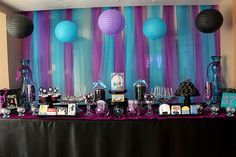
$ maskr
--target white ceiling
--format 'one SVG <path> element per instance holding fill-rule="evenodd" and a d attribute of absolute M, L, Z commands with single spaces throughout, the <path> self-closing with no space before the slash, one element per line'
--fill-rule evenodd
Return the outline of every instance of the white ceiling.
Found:
<path fill-rule="evenodd" d="M 160 5 L 204 5 L 215 4 L 219 4 L 221 0 L 0 0 L 0 4 L 1 3 L 14 9 L 21 11 L 45 10 L 59 9 L 74 8 L 87 8 L 95 7 L 116 6 L 139 6 Z"/>

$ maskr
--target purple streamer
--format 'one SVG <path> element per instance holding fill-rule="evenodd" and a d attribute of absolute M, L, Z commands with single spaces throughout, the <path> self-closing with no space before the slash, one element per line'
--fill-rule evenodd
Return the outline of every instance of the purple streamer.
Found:
<path fill-rule="evenodd" d="M 65 43 L 65 73 L 66 89 L 66 95 L 73 95 L 73 88 L 74 90 L 73 85 L 73 50 L 72 43 Z M 72 20 L 72 11 L 73 10 L 69 9 L 67 10 L 66 11 L 66 19 L 68 20 Z"/>
<path fill-rule="evenodd" d="M 200 93 L 204 93 L 204 82 L 203 77 L 204 79 L 203 68 L 202 55 L 201 40 L 201 36 L 199 31 L 196 27 L 192 28 L 194 29 L 195 37 L 195 44 L 196 66 L 196 87 L 199 89 Z M 193 19 L 195 19 L 199 12 L 199 6 L 194 6 L 193 5 L 192 10 Z M 204 96 L 198 96 L 200 97 L 196 97 L 196 101 L 198 102 L 202 102 L 201 101 L 203 97 Z"/>
<path fill-rule="evenodd" d="M 124 37 L 122 32 L 121 32 L 115 36 L 115 67 L 114 65 L 115 69 L 115 72 L 124 72 L 125 74 L 124 69 Z M 119 11 L 121 10 L 120 8 Z"/>
<path fill-rule="evenodd" d="M 101 74 L 102 56 L 102 33 L 99 28 L 97 23 L 98 21 L 98 19 L 102 11 L 102 8 L 96 8 L 92 9 L 92 22 L 93 38 L 93 54 L 92 58 L 93 60 L 92 64 L 93 78 L 92 80 L 94 81 L 101 80 L 102 76 Z"/>
<path fill-rule="evenodd" d="M 136 7 L 134 8 L 135 14 L 135 37 L 136 51 L 136 55 L 137 71 L 138 79 L 146 80 L 147 83 L 150 84 L 149 71 L 149 56 L 148 45 L 146 37 L 143 35 L 142 28 L 143 23 L 146 19 L 147 15 L 147 8 L 145 7 Z"/>
<path fill-rule="evenodd" d="M 28 37 L 23 39 L 22 42 L 22 58 L 25 59 L 30 59 L 31 48 L 32 42 L 32 37 L 31 35 L 29 36 Z M 33 18 L 33 12 L 23 12 L 22 14 L 32 20 Z"/>
<path fill-rule="evenodd" d="M 221 51 L 220 36 L 220 29 L 216 31 L 215 34 L 215 40 L 216 52 L 216 56 L 220 56 L 221 55 Z M 219 10 L 219 6 L 217 5 L 213 7 L 215 8 L 213 9 Z"/>
<path fill-rule="evenodd" d="M 38 12 L 39 20 L 39 33 L 40 31 L 38 38 L 39 38 L 38 43 L 40 48 L 39 51 L 39 60 L 40 78 L 40 85 L 45 88 L 47 88 L 51 86 L 51 67 L 50 42 L 50 11 L 44 11 L 42 12 Z"/>
<path fill-rule="evenodd" d="M 167 87 L 171 87 L 175 90 L 177 89 L 179 81 L 178 78 L 178 63 L 177 58 L 178 60 L 177 53 L 177 49 L 176 45 L 177 45 L 175 37 L 176 37 L 175 27 L 174 12 L 174 6 L 164 6 L 163 9 L 163 18 L 166 23 L 167 27 L 167 32 L 164 39 L 165 44 L 164 46 L 165 54 L 164 58 L 165 62 L 165 86 Z"/>

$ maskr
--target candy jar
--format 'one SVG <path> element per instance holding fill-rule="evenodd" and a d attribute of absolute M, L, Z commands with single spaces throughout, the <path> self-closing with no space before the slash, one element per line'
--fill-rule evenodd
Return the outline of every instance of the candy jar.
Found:
<path fill-rule="evenodd" d="M 227 116 L 229 117 L 233 117 L 235 113 L 236 109 L 230 106 L 226 108 Z"/>
<path fill-rule="evenodd" d="M 105 101 L 101 100 L 99 100 L 96 102 L 97 106 L 95 110 L 96 111 L 96 115 L 104 117 L 109 115 L 109 110 L 107 105 Z"/>
<path fill-rule="evenodd" d="M 152 105 L 154 102 L 154 96 L 155 95 L 151 94 L 148 93 L 144 95 L 145 102 L 147 105 L 147 111 L 145 115 L 148 116 L 152 116 L 153 114 Z"/>
<path fill-rule="evenodd" d="M 105 92 L 106 86 L 103 82 L 99 80 L 99 81 L 93 83 L 94 98 L 94 101 L 103 100 L 105 101 Z"/>
<path fill-rule="evenodd" d="M 127 114 L 130 116 L 138 116 L 140 114 L 140 110 L 138 104 L 138 100 L 128 100 Z"/>
<path fill-rule="evenodd" d="M 11 110 L 6 108 L 2 108 L 1 110 L 1 114 L 3 114 L 3 116 L 1 117 L 5 118 L 9 118 L 10 116 L 10 114 Z"/>
<path fill-rule="evenodd" d="M 37 105 L 33 104 L 32 103 L 31 108 L 32 115 L 38 115 L 39 109 Z"/>
<path fill-rule="evenodd" d="M 18 117 L 19 116 L 24 116 L 24 114 L 26 110 L 24 106 L 17 106 Z"/>
<path fill-rule="evenodd" d="M 144 101 L 144 95 L 146 92 L 147 86 L 148 88 L 146 81 L 144 80 L 140 80 L 136 81 L 133 85 L 135 88 L 135 99 L 141 102 Z"/>
<path fill-rule="evenodd" d="M 87 110 L 86 111 L 85 116 L 92 116 L 93 114 L 91 109 L 91 105 L 94 103 L 93 98 L 94 100 L 94 95 L 91 93 L 87 94 L 89 95 L 86 94 L 82 96 L 84 97 Z"/>

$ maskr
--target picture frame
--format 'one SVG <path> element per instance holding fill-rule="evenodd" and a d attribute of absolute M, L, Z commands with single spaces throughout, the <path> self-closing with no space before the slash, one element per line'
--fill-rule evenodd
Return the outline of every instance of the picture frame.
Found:
<path fill-rule="evenodd" d="M 236 108 L 236 93 L 234 92 L 223 92 L 221 99 L 221 107 L 226 109 L 227 107 L 231 107 Z"/>
<path fill-rule="evenodd" d="M 68 113 L 68 108 L 66 107 L 57 107 L 57 115 L 67 115 Z"/>
<path fill-rule="evenodd" d="M 6 108 L 11 110 L 16 109 L 18 105 L 17 94 L 8 94 L 6 97 Z"/>

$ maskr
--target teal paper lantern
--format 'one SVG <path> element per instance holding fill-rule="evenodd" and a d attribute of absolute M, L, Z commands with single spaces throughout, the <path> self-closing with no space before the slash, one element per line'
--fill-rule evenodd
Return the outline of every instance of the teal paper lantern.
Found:
<path fill-rule="evenodd" d="M 155 40 L 163 37 L 167 31 L 167 27 L 165 22 L 161 19 L 157 17 L 152 17 L 154 18 L 148 18 L 150 19 L 146 20 L 143 26 L 143 32 L 146 37 L 150 39 Z"/>
<path fill-rule="evenodd" d="M 63 22 L 58 23 L 55 29 L 55 34 L 58 39 L 63 42 L 72 42 L 78 38 L 78 29 L 76 24 L 71 21 L 61 21 Z"/>

